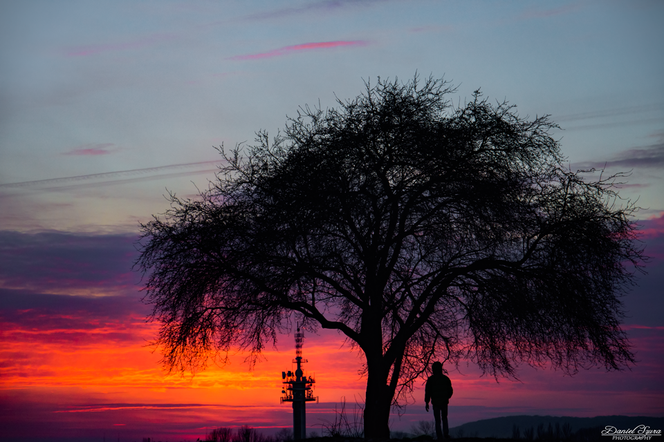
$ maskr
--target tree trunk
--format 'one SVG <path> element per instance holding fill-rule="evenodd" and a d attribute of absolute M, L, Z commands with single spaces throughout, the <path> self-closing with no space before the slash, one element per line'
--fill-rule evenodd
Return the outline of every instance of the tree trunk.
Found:
<path fill-rule="evenodd" d="M 381 441 L 388 440 L 390 436 L 389 423 L 390 411 L 392 399 L 391 389 L 387 384 L 387 379 L 389 367 L 383 367 L 384 362 L 379 358 L 371 361 L 367 354 L 368 381 L 367 379 L 366 399 L 364 413 L 364 435 L 366 440 L 377 441 Z"/>
<path fill-rule="evenodd" d="M 367 366 L 367 384 L 364 414 L 364 436 L 367 441 L 386 441 L 390 439 L 389 421 L 391 405 L 394 392 L 388 385 L 388 379 L 391 365 L 385 358 L 383 351 L 383 333 L 381 320 L 383 285 L 374 290 L 367 289 L 367 293 L 372 293 L 371 300 L 371 307 L 364 310 L 362 318 L 362 332 L 364 339 L 362 348 L 365 354 Z M 369 281 L 366 286 L 371 286 Z"/>

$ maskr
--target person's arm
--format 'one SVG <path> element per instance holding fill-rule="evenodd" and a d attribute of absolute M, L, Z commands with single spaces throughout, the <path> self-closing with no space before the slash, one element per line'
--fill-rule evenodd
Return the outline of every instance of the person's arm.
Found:
<path fill-rule="evenodd" d="M 425 409 L 428 413 L 429 409 L 429 408 L 430 396 L 431 396 L 430 391 L 430 384 L 428 380 L 425 386 Z"/>

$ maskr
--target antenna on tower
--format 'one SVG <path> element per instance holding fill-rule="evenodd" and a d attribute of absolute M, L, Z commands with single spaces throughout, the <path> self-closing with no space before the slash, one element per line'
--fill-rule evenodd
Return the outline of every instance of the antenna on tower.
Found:
<path fill-rule="evenodd" d="M 313 397 L 313 384 L 315 384 L 315 379 L 310 376 L 305 376 L 301 365 L 309 361 L 302 358 L 302 352 L 304 337 L 304 332 L 298 327 L 295 336 L 296 357 L 293 361 L 296 365 L 296 371 L 282 372 L 283 384 L 281 402 L 293 402 L 293 428 L 294 440 L 306 439 L 306 402 L 314 401 L 318 402 L 318 397 Z"/>
<path fill-rule="evenodd" d="M 298 326 L 296 334 L 295 332 L 296 355 L 296 359 L 302 357 L 302 351 L 304 335 L 304 332 L 300 332 L 300 328 Z"/>

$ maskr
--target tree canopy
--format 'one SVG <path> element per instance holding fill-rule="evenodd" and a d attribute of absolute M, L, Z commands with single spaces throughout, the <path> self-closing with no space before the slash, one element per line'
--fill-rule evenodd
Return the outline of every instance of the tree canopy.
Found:
<path fill-rule="evenodd" d="M 617 196 L 614 177 L 591 179 L 565 168 L 559 144 L 549 133 L 557 126 L 546 117 L 522 118 L 508 103 L 491 103 L 477 92 L 469 103 L 453 107 L 448 97 L 455 90 L 442 80 L 430 78 L 422 82 L 416 78 L 409 82 L 383 81 L 367 85 L 364 93 L 329 110 L 303 107 L 276 138 L 259 131 L 255 144 L 220 151 L 225 160 L 215 182 L 196 199 L 181 199 L 171 194 L 171 210 L 142 226 L 141 255 L 136 265 L 146 274 L 146 300 L 154 306 L 152 318 L 162 323 L 159 338 L 167 365 L 183 369 L 197 367 L 211 354 L 239 347 L 257 355 L 296 319 L 309 328 L 337 329 L 366 356 L 365 438 L 389 438 L 389 407 L 403 398 L 435 359 L 454 362 L 467 357 L 492 376 L 514 376 L 520 362 L 536 366 L 548 364 L 572 373 L 583 367 L 601 365 L 616 370 L 634 361 L 620 323 L 622 312 L 620 297 L 642 260 L 631 219 L 635 206 Z"/>

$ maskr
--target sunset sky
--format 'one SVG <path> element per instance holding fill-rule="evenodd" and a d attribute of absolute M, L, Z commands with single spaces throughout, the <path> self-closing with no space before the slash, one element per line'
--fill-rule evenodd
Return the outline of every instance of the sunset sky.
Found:
<path fill-rule="evenodd" d="M 625 298 L 624 327 L 636 352 L 637 364 L 622 373 L 593 368 L 570 377 L 558 371 L 521 367 L 518 381 L 484 378 L 470 362 L 448 367 L 455 391 L 450 407 L 450 426 L 485 418 L 519 414 L 583 416 L 616 415 L 664 416 L 664 25 L 664 1 L 357 1 L 346 0 L 300 1 L 25 1 L 0 1 L 0 440 L 141 440 L 142 436 L 172 441 L 195 440 L 215 427 L 247 424 L 269 432 L 292 425 L 290 405 L 279 403 L 282 370 L 289 370 L 294 353 L 293 333 L 283 336 L 253 368 L 237 351 L 224 367 L 214 364 L 193 376 L 167 375 L 150 345 L 159 325 L 144 321 L 151 308 L 141 303 L 140 275 L 132 270 L 139 224 L 168 209 L 167 190 L 192 199 L 212 179 L 221 159 L 213 147 L 251 141 L 259 128 L 274 134 L 305 104 L 333 107 L 336 99 L 351 99 L 379 77 L 409 80 L 415 75 L 441 77 L 458 86 L 453 103 L 462 105 L 478 87 L 489 99 L 514 103 L 522 116 L 548 115 L 562 127 L 554 132 L 572 169 L 605 168 L 605 174 L 630 171 L 619 194 L 643 207 L 636 220 L 649 262 Z M 362 358 L 335 333 L 325 332 L 305 336 L 306 371 L 315 374 L 320 404 L 307 404 L 309 431 L 322 432 L 343 397 L 349 406 L 362 401 L 365 380 L 359 373 Z M 401 416 L 394 414 L 392 429 L 403 430 L 426 418 L 421 383 Z"/>

